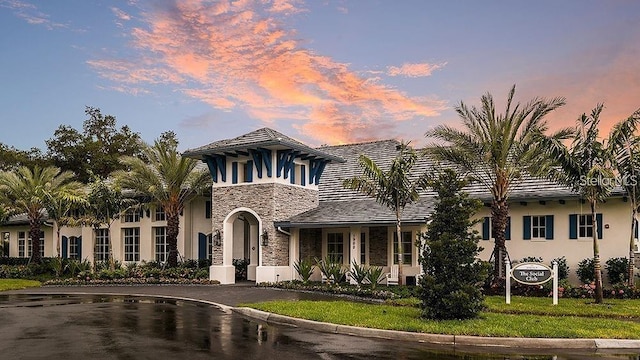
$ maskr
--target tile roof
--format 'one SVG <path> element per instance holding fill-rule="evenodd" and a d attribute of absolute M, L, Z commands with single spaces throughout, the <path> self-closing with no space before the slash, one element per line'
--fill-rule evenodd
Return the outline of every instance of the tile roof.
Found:
<path fill-rule="evenodd" d="M 183 156 L 191 157 L 201 159 L 204 155 L 223 154 L 230 152 L 241 151 L 245 151 L 249 149 L 255 149 L 262 147 L 274 146 L 289 149 L 297 150 L 304 154 L 331 161 L 342 162 L 342 159 L 323 152 L 322 150 L 315 149 L 308 146 L 275 130 L 265 127 L 243 135 L 230 139 L 220 140 L 197 148 L 186 150 L 183 154 Z"/>
<path fill-rule="evenodd" d="M 369 197 L 354 191 L 346 189 L 342 186 L 342 180 L 363 174 L 358 161 L 360 154 L 367 156 L 383 169 L 389 166 L 398 153 L 399 142 L 394 139 L 336 146 L 326 146 L 319 148 L 324 152 L 345 159 L 345 163 L 332 163 L 327 165 L 319 185 L 319 207 L 292 217 L 286 221 L 277 223 L 278 226 L 310 227 L 315 226 L 336 226 L 354 224 L 372 224 L 395 223 L 395 214 Z M 509 199 L 511 202 L 568 199 L 578 199 L 579 195 L 569 188 L 547 180 L 525 174 L 513 184 Z M 431 214 L 435 200 L 435 192 L 429 188 L 420 192 L 421 197 L 417 204 L 411 204 L 406 207 L 402 219 L 403 223 L 411 222 L 416 223 L 423 222 Z M 490 191 L 481 183 L 475 182 L 463 189 L 473 197 L 489 203 L 492 199 Z M 434 168 L 434 161 L 425 157 L 420 157 L 414 168 L 413 177 Z M 617 187 L 611 196 L 624 196 L 624 189 Z"/>

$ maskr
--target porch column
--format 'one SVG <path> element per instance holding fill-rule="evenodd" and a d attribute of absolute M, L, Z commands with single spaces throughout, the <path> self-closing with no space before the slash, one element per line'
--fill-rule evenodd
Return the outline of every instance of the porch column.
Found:
<path fill-rule="evenodd" d="M 235 284 L 235 268 L 233 265 L 233 221 L 228 221 L 224 223 L 221 233 L 221 242 L 223 257 L 223 261 L 222 265 L 212 265 L 210 268 L 210 280 L 217 280 L 222 284 Z"/>
<path fill-rule="evenodd" d="M 288 231 L 290 231 L 289 244 L 289 265 L 291 269 L 292 276 L 293 280 L 298 278 L 298 274 L 294 268 L 294 264 L 300 260 L 300 249 L 299 232 L 299 228 L 292 228 Z"/>
<path fill-rule="evenodd" d="M 353 272 L 353 263 L 360 264 L 361 243 L 360 241 L 361 231 L 362 231 L 361 227 L 357 226 L 358 227 L 350 227 L 349 236 L 349 269 Z M 350 276 L 348 281 L 352 284 L 357 284 Z"/>

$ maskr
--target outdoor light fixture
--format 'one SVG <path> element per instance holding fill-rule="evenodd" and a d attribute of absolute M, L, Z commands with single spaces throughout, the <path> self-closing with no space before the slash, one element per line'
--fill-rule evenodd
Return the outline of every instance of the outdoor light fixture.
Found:
<path fill-rule="evenodd" d="M 262 246 L 268 246 L 268 242 L 269 238 L 268 233 L 266 229 L 264 229 L 261 236 L 261 242 Z"/>
<path fill-rule="evenodd" d="M 213 235 L 213 241 L 215 246 L 220 246 L 221 244 L 221 235 L 220 230 L 215 230 L 214 234 Z"/>

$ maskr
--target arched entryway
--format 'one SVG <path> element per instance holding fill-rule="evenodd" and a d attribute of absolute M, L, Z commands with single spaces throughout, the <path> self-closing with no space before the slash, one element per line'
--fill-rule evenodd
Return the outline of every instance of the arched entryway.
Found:
<path fill-rule="evenodd" d="M 239 208 L 230 213 L 224 220 L 224 241 L 225 245 L 229 246 L 229 250 L 225 249 L 225 252 L 230 251 L 233 265 L 246 263 L 246 273 L 240 275 L 247 280 L 256 281 L 256 269 L 260 264 L 259 256 L 260 252 L 260 246 L 259 237 L 261 226 L 261 221 L 259 217 L 253 210 L 246 208 Z M 236 276 L 236 280 L 240 280 Z"/>

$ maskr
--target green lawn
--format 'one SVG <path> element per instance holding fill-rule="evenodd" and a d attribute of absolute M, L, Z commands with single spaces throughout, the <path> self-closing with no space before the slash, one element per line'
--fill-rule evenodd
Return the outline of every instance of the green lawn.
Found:
<path fill-rule="evenodd" d="M 558 306 L 551 306 L 551 298 L 535 298 L 513 297 L 511 305 L 505 305 L 503 297 L 487 297 L 488 311 L 481 313 L 480 318 L 469 320 L 429 321 L 420 319 L 420 310 L 415 307 L 359 303 L 346 301 L 276 301 L 244 305 L 257 309 L 274 313 L 317 321 L 373 328 L 441 334 L 511 337 L 597 338 L 640 339 L 640 300 L 615 300 L 607 299 L 603 305 L 596 305 L 589 300 L 561 299 Z"/>
<path fill-rule="evenodd" d="M 16 290 L 31 287 L 41 287 L 41 282 L 32 280 L 12 279 L 0 279 L 0 291 L 12 290 Z"/>

